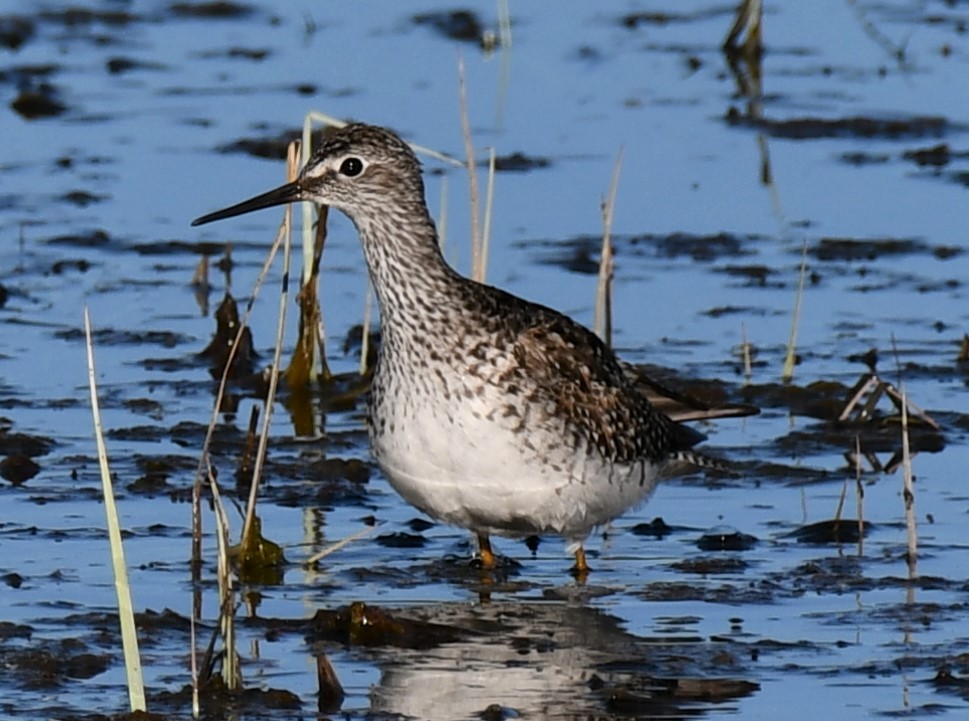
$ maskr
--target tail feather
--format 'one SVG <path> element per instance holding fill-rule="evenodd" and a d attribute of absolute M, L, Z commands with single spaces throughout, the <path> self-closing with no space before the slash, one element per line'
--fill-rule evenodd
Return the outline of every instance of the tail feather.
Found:
<path fill-rule="evenodd" d="M 709 456 L 691 449 L 685 450 L 678 450 L 671 453 L 669 457 L 669 461 L 675 464 L 687 464 L 701 469 L 712 470 L 731 475 L 738 475 L 738 469 L 727 461 Z"/>

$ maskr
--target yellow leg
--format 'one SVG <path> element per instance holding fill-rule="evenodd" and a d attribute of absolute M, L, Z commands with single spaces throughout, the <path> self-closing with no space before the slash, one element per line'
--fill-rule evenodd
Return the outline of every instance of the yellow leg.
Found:
<path fill-rule="evenodd" d="M 486 534 L 478 533 L 477 536 L 482 567 L 486 569 L 493 569 L 496 565 L 496 557 L 492 550 L 489 538 Z"/>
<path fill-rule="evenodd" d="M 575 563 L 572 569 L 573 575 L 582 582 L 587 577 L 590 569 L 587 563 L 586 556 L 583 546 L 579 546 L 575 552 Z"/>

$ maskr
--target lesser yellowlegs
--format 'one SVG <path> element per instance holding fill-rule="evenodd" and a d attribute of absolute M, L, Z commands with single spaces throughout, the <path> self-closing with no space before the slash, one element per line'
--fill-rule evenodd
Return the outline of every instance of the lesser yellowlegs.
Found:
<path fill-rule="evenodd" d="M 326 138 L 294 182 L 193 221 L 198 225 L 293 201 L 310 201 L 342 210 L 357 228 L 381 313 L 381 342 L 370 396 L 369 425 L 373 454 L 391 484 L 406 501 L 442 521 L 477 533 L 483 565 L 495 565 L 488 536 L 561 535 L 567 540 L 580 574 L 588 569 L 582 544 L 590 532 L 643 501 L 653 491 L 658 474 L 671 459 L 696 460 L 690 448 L 704 436 L 661 413 L 635 385 L 626 368 L 597 336 L 561 313 L 459 275 L 443 258 L 435 225 L 426 207 L 420 162 L 405 142 L 389 129 L 352 123 Z M 738 413 L 711 411 L 710 416 L 742 414 Z"/>

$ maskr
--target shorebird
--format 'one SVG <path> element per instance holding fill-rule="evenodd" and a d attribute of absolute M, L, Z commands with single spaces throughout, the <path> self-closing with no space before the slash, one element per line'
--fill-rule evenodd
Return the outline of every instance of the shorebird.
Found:
<path fill-rule="evenodd" d="M 633 374 L 595 334 L 559 312 L 462 276 L 442 257 L 437 230 L 426 205 L 421 164 L 409 146 L 390 129 L 351 123 L 325 138 L 294 182 L 194 220 L 193 226 L 295 201 L 309 201 L 343 211 L 356 227 L 380 309 L 381 341 L 369 399 L 369 432 L 373 455 L 391 485 L 407 502 L 439 520 L 476 533 L 482 566 L 492 568 L 496 562 L 489 536 L 559 535 L 566 539 L 578 575 L 589 572 L 583 543 L 591 531 L 644 501 L 654 489 L 661 471 L 676 459 L 708 466 L 691 448 L 704 436 L 660 411 L 634 383 Z M 685 418 L 745 415 L 755 411 L 745 405 L 683 413 Z"/>

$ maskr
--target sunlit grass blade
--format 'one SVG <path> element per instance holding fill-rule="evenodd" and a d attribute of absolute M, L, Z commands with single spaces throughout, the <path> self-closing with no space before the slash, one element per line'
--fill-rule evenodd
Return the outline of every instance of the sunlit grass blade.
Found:
<path fill-rule="evenodd" d="M 89 310 L 85 306 L 84 313 L 88 376 L 93 420 L 98 456 L 116 591 L 131 712 L 146 712 L 146 703 L 143 677 L 135 622 L 117 507 L 114 496 L 100 412 L 96 381 L 96 375 Z"/>

